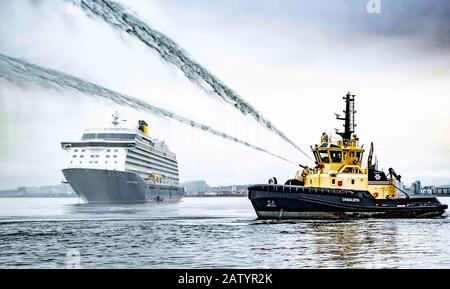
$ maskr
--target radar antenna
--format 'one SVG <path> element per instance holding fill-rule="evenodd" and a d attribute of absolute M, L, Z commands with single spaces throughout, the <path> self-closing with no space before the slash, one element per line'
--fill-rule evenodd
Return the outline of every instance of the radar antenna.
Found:
<path fill-rule="evenodd" d="M 343 120 L 344 122 L 344 128 L 345 128 L 344 132 L 341 132 L 337 131 L 335 132 L 343 138 L 341 139 L 347 140 L 351 140 L 351 136 L 355 131 L 356 124 L 355 123 L 355 118 L 354 116 L 356 112 L 355 109 L 354 101 L 355 99 L 355 95 L 353 95 L 349 92 L 348 92 L 345 97 L 342 98 L 345 99 L 346 103 L 346 108 L 343 112 L 345 113 L 345 117 L 342 117 L 338 114 L 336 114 L 336 118 L 339 120 Z"/>

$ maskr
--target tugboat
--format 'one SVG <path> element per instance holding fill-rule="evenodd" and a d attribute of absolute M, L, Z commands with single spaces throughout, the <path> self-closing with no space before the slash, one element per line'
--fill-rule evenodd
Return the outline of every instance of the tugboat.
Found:
<path fill-rule="evenodd" d="M 366 169 L 362 166 L 364 151 L 363 146 L 359 146 L 359 139 L 355 132 L 355 96 L 349 92 L 344 98 L 346 103 L 345 118 L 336 113 L 337 120 L 344 120 L 344 132 L 335 131 L 341 138 L 335 141 L 324 132 L 320 139 L 320 144 L 311 147 L 315 160 L 315 167 L 299 166 L 303 169 L 297 171 L 295 178 L 287 181 L 284 185 L 278 184 L 276 178 L 269 179 L 269 184 L 252 185 L 248 187 L 248 197 L 251 201 L 259 219 L 329 218 L 431 218 L 441 216 L 448 207 L 433 196 L 410 196 L 397 185 L 401 180 L 401 176 L 396 174 L 392 168 L 388 169 L 388 174 L 378 169 L 377 161 L 373 162 L 373 142 L 371 145 Z"/>

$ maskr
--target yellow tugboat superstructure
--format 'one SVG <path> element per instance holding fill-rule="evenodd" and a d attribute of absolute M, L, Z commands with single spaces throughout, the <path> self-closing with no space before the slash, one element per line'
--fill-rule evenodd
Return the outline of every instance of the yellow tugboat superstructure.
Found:
<path fill-rule="evenodd" d="M 369 168 L 364 168 L 362 160 L 365 152 L 364 148 L 359 146 L 359 139 L 354 133 L 351 140 L 346 140 L 332 141 L 330 137 L 324 133 L 321 138 L 321 143 L 311 148 L 318 165 L 314 168 L 303 167 L 303 170 L 297 172 L 296 179 L 303 183 L 305 187 L 317 187 L 341 189 L 364 190 L 368 190 L 374 198 L 393 198 L 397 196 L 397 180 L 393 175 L 387 180 L 382 180 L 384 172 L 378 172 L 375 176 L 375 180 L 369 182 Z"/>
<path fill-rule="evenodd" d="M 315 168 L 309 168 L 305 166 L 302 171 L 298 171 L 296 175 L 296 179 L 303 183 L 305 187 L 317 187 L 341 189 L 362 190 L 368 190 L 374 198 L 382 199 L 387 197 L 394 198 L 397 194 L 397 179 L 395 174 L 391 174 L 388 180 L 383 171 L 377 171 L 375 165 L 372 165 L 373 145 L 371 143 L 371 148 L 368 167 L 364 169 L 363 165 L 364 147 L 359 145 L 359 139 L 354 132 L 355 125 L 354 120 L 355 109 L 354 102 L 354 96 L 349 93 L 344 98 L 346 101 L 346 109 L 344 112 L 349 117 L 343 119 L 337 114 L 337 119 L 345 121 L 345 132 L 336 132 L 343 137 L 341 140 L 334 140 L 324 132 L 320 139 L 320 143 L 311 148 L 317 165 Z M 374 180 L 369 180 L 369 171 L 374 171 Z"/>
<path fill-rule="evenodd" d="M 367 166 L 363 167 L 364 145 L 360 146 L 359 139 L 355 132 L 355 96 L 348 92 L 344 98 L 346 103 L 345 116 L 336 115 L 337 119 L 344 121 L 344 131 L 335 131 L 342 138 L 335 140 L 325 133 L 320 136 L 320 143 L 310 147 L 315 159 L 315 167 L 301 166 L 302 170 L 297 171 L 295 178 L 287 181 L 284 185 L 278 184 L 276 178 L 269 179 L 269 184 L 252 185 L 248 187 L 249 197 L 259 218 L 337 218 L 360 217 L 395 218 L 425 218 L 441 216 L 447 208 L 446 204 L 441 204 L 437 198 L 432 196 L 414 197 L 407 194 L 398 185 L 401 181 L 401 177 L 390 167 L 387 174 L 378 168 L 377 162 L 373 163 L 373 143 L 371 143 Z"/>

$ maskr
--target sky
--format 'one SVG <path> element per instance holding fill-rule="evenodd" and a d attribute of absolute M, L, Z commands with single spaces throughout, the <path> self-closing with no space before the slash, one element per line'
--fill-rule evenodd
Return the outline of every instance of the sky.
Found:
<path fill-rule="evenodd" d="M 120 1 L 152 27 L 170 37 L 192 57 L 243 97 L 305 151 L 319 141 L 322 132 L 332 133 L 341 125 L 333 115 L 343 110 L 343 96 L 349 91 L 356 95 L 356 110 L 357 133 L 366 149 L 373 140 L 381 169 L 393 167 L 407 185 L 419 178 L 425 184 L 450 184 L 450 6 L 444 1 L 380 0 L 380 13 L 368 13 L 366 0 L 299 1 L 174 1 Z M 0 1 L 0 53 L 68 73 L 181 114 L 231 134 L 302 164 L 312 163 L 290 146 L 229 106 L 222 103 L 192 83 L 175 67 L 162 61 L 156 53 L 128 35 L 116 31 L 100 20 L 90 17 L 66 1 Z M 132 126 L 140 119 L 149 120 L 151 136 L 164 140 L 177 155 L 181 181 L 204 179 L 211 185 L 244 184 L 264 182 L 274 176 L 281 180 L 293 178 L 298 167 L 270 156 L 198 131 L 174 122 L 71 91 L 50 89 L 30 84 L 11 83 L 0 78 L 0 189 L 56 184 L 62 180 L 61 170 L 66 165 L 68 156 L 60 147 L 60 141 L 78 140 L 85 128 L 108 126 L 113 112 L 117 109 L 127 120 L 126 125 Z"/>

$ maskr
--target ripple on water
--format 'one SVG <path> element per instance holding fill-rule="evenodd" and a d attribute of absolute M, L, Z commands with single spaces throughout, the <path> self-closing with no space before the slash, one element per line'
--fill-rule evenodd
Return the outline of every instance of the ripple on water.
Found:
<path fill-rule="evenodd" d="M 270 221 L 256 220 L 252 207 L 245 198 L 218 198 L 198 199 L 192 198 L 181 203 L 164 206 L 138 206 L 135 213 L 128 206 L 122 215 L 123 208 L 94 206 L 82 207 L 56 203 L 45 206 L 54 206 L 50 212 L 62 211 L 58 214 L 38 216 L 26 211 L 23 215 L 1 216 L 0 229 L 0 267 L 49 268 L 62 268 L 68 261 L 66 254 L 70 248 L 79 250 L 81 266 L 87 268 L 250 268 L 444 268 L 450 266 L 450 223 L 448 218 L 421 220 L 320 220 Z"/>

